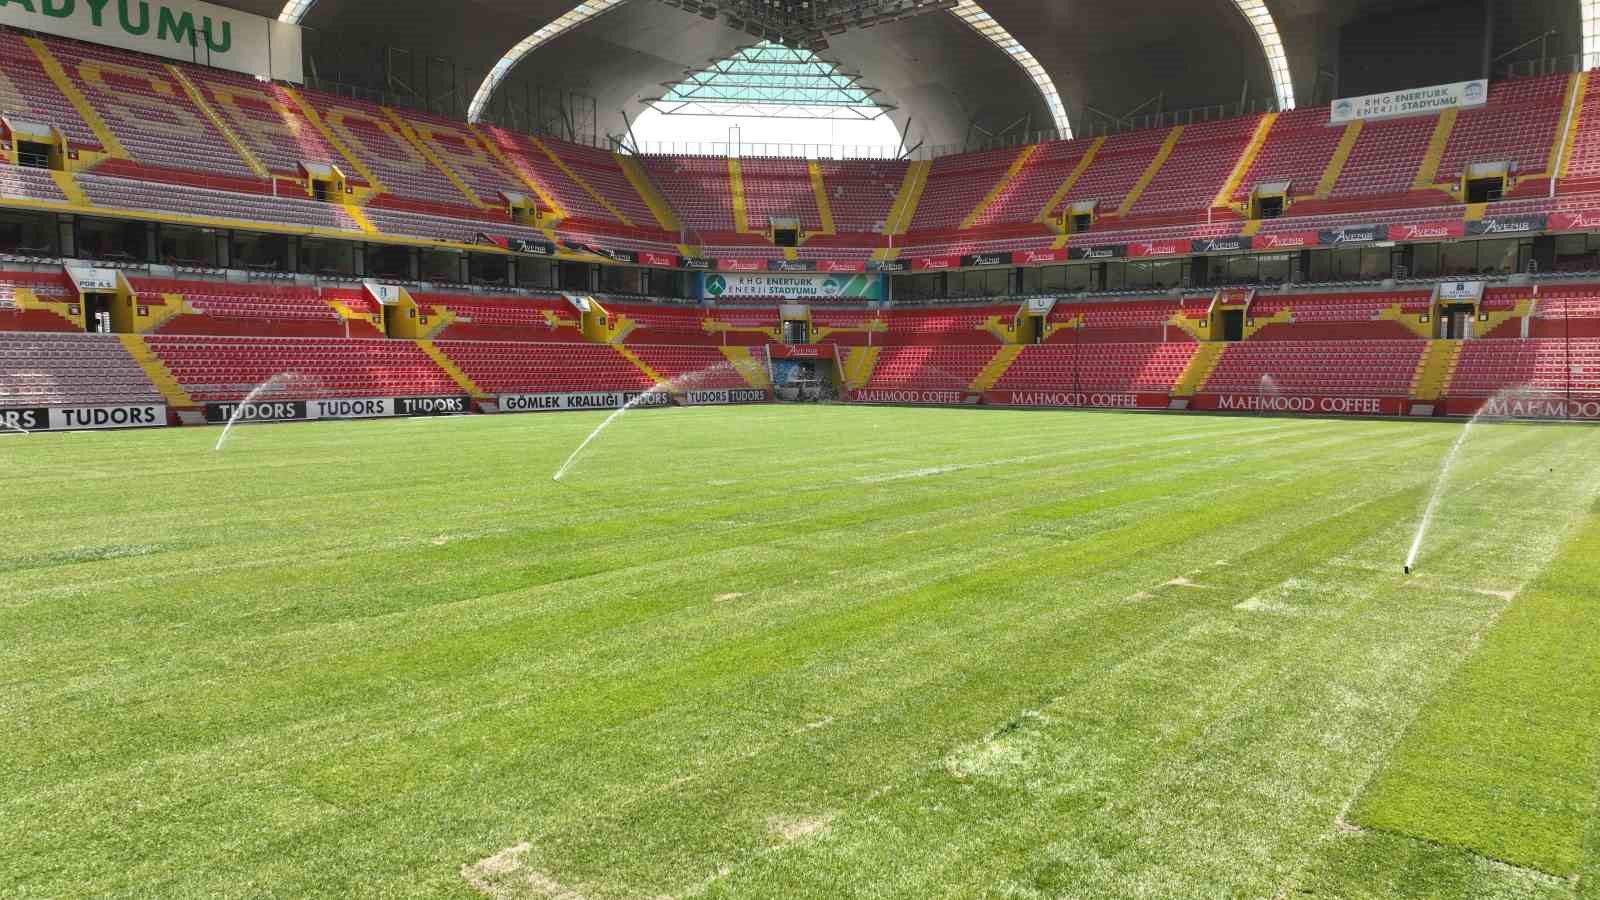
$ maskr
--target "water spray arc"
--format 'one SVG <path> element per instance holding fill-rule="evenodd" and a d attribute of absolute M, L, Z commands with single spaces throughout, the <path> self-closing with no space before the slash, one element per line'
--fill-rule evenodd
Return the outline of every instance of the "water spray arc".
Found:
<path fill-rule="evenodd" d="M 221 452 L 231 433 L 243 414 L 262 394 L 281 389 L 286 385 L 291 383 L 298 377 L 292 372 L 283 372 L 272 376 L 249 392 L 237 405 L 213 448 L 214 452 Z"/>

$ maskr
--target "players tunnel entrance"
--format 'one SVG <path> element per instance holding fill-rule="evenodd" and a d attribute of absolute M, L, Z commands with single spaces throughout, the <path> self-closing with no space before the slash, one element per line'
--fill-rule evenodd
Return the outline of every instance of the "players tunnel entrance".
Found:
<path fill-rule="evenodd" d="M 1474 305 L 1469 303 L 1440 303 L 1439 308 L 1438 336 L 1445 339 L 1460 340 L 1472 337 L 1472 330 L 1476 309 Z"/>
<path fill-rule="evenodd" d="M 1225 309 L 1220 312 L 1220 323 L 1222 331 L 1222 340 L 1228 342 L 1235 342 L 1243 340 L 1245 324 L 1245 309 Z"/>

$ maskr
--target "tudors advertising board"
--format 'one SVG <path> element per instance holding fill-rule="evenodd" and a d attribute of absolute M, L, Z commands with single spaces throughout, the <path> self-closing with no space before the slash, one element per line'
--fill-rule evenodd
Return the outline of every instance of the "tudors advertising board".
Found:
<path fill-rule="evenodd" d="M 464 414 L 470 411 L 470 399 L 464 396 L 436 396 L 430 397 L 324 399 L 314 400 L 260 400 L 247 403 L 231 402 L 205 404 L 206 422 L 220 424 L 236 420 L 243 422 L 275 422 L 393 417 L 400 416 L 435 416 Z"/>
<path fill-rule="evenodd" d="M 692 390 L 684 393 L 683 402 L 688 406 L 742 404 L 767 402 L 771 398 L 767 391 L 758 389 L 721 389 L 717 390 Z"/>
<path fill-rule="evenodd" d="M 1338 397 L 1268 394 L 1214 394 L 1195 396 L 1189 407 L 1195 410 L 1238 412 L 1288 413 L 1311 415 L 1401 416 L 1408 413 L 1409 399 L 1398 397 Z"/>
<path fill-rule="evenodd" d="M 499 409 L 503 412 L 523 412 L 618 409 L 630 405 L 637 407 L 663 407 L 671 405 L 671 396 L 665 392 L 644 392 L 615 391 L 607 392 L 540 393 L 534 394 L 504 394 L 497 397 Z"/>
<path fill-rule="evenodd" d="M 992 405 L 1030 407 L 1116 409 L 1168 409 L 1170 401 L 1168 394 L 1143 394 L 1127 392 L 1091 392 L 1048 390 L 1010 390 L 1006 391 L 989 391 L 984 394 L 985 403 Z"/>
<path fill-rule="evenodd" d="M 14 0 L 0 4 L 0 24 L 238 72 L 267 79 L 303 83 L 301 27 L 196 0 Z"/>
<path fill-rule="evenodd" d="M 163 404 L 138 404 L 134 405 L 18 408 L 0 410 L 0 431 L 17 432 L 91 430 L 154 427 L 167 425 L 167 407 Z"/>
<path fill-rule="evenodd" d="M 1466 223 L 1466 234 L 1474 236 L 1535 234 L 1546 230 L 1547 218 L 1541 214 L 1527 216 L 1512 216 L 1486 217 L 1480 220 Z"/>
<path fill-rule="evenodd" d="M 854 402 L 890 404 L 956 406 L 978 404 L 982 398 L 980 394 L 954 389 L 860 389 L 853 392 L 851 398 Z"/>

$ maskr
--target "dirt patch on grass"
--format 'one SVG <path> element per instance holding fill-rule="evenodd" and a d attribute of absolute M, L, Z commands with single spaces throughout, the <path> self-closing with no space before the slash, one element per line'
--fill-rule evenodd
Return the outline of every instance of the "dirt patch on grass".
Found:
<path fill-rule="evenodd" d="M 461 870 L 462 877 L 476 892 L 497 900 L 513 900 L 517 898 L 537 898 L 541 900 L 586 900 L 581 893 L 560 883 L 543 872 L 526 870 L 525 864 L 532 845 L 525 841 L 499 851 L 473 865 L 464 865 Z"/>
<path fill-rule="evenodd" d="M 733 601 L 741 598 L 746 595 L 742 592 L 727 592 L 716 596 L 712 599 L 714 603 L 724 603 Z"/>
<path fill-rule="evenodd" d="M 787 843 L 797 841 L 823 831 L 835 818 L 835 814 L 829 814 L 794 817 L 772 817 L 768 823 L 770 831 Z"/>

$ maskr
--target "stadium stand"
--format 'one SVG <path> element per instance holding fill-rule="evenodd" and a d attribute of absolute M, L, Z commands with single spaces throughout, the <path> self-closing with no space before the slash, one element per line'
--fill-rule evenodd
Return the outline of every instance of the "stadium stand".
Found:
<path fill-rule="evenodd" d="M 525 341 L 548 343 L 557 342 L 581 342 L 585 340 L 575 310 L 563 300 L 544 298 L 505 297 L 501 298 L 424 292 L 418 291 L 411 295 L 423 314 L 443 317 L 447 323 L 435 337 L 453 340 Z"/>
<path fill-rule="evenodd" d="M 1026 347 L 994 385 L 997 390 L 1058 390 L 1063 389 L 1118 392 L 1144 392 L 1167 393 L 1171 391 L 1194 355 L 1198 344 L 1192 341 L 1172 343 L 1088 343 L 1076 346 L 1040 345 Z"/>
<path fill-rule="evenodd" d="M 161 402 L 161 398 L 139 367 L 115 336 L 77 334 L 17 333 L 0 333 L 0 407 L 18 407 L 64 405 L 107 405 Z"/>
<path fill-rule="evenodd" d="M 1252 341 L 1230 345 L 1201 390 L 1208 392 L 1256 393 L 1265 391 L 1295 394 L 1347 396 L 1405 396 L 1411 392 L 1415 374 L 1426 345 L 1423 341 L 1366 340 L 1362 341 L 1286 341 Z"/>
<path fill-rule="evenodd" d="M 655 384 L 652 380 L 611 346 L 592 344 L 587 345 L 441 341 L 434 345 L 488 394 L 500 394 L 629 390 L 647 390 Z"/>
<path fill-rule="evenodd" d="M 146 343 L 195 402 L 237 401 L 274 376 L 289 372 L 293 379 L 284 394 L 306 399 L 459 395 L 460 387 L 411 341 L 359 339 L 168 336 L 159 334 L 146 337 Z"/>
<path fill-rule="evenodd" d="M 999 351 L 997 347 L 947 345 L 891 347 L 881 351 L 867 387 L 873 389 L 904 389 L 908 388 L 958 390 L 966 390 Z"/>
<path fill-rule="evenodd" d="M 1550 338 L 1469 341 L 1464 343 L 1450 389 L 1452 395 L 1479 397 L 1490 396 L 1508 390 L 1519 393 L 1559 395 L 1569 391 L 1582 396 L 1600 395 L 1600 338 L 1580 338 L 1570 341 Z"/>

